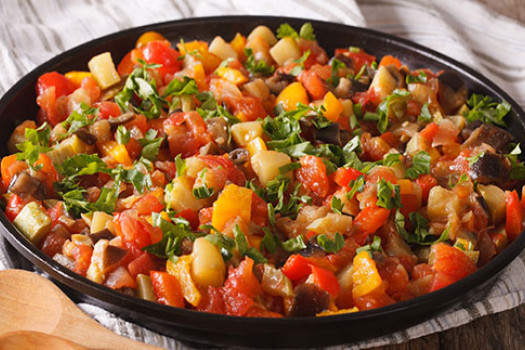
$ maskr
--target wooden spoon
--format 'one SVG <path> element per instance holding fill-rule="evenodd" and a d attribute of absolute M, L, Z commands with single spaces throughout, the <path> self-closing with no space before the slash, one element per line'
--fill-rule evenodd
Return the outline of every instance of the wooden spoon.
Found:
<path fill-rule="evenodd" d="M 28 349 L 51 350 L 92 350 L 62 338 L 39 332 L 29 331 L 19 331 L 17 332 L 12 332 L 6 333 L 0 336 L 0 350 L 15 350 Z"/>
<path fill-rule="evenodd" d="M 22 331 L 34 331 L 57 336 L 82 345 L 88 348 L 124 350 L 155 349 L 160 350 L 161 348 L 148 345 L 118 335 L 108 330 L 84 313 L 56 286 L 52 282 L 37 274 L 22 270 L 2 270 L 0 274 L 0 334 L 9 332 Z"/>

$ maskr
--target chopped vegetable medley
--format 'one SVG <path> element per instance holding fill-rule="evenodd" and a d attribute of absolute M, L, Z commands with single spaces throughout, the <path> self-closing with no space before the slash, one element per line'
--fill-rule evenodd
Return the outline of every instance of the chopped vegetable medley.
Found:
<path fill-rule="evenodd" d="M 239 32 L 234 38 L 215 37 L 212 42 L 182 40 L 174 45 L 157 32 L 146 32 L 116 66 L 109 51 L 93 57 L 84 71 L 43 73 L 36 84 L 38 111 L 36 122 L 28 119 L 17 126 L 7 144 L 11 154 L 1 159 L 1 184 L 6 202 L 5 213 L 23 235 L 52 259 L 90 280 L 136 297 L 176 307 L 236 316 L 257 317 L 323 316 L 372 309 L 420 296 L 452 284 L 486 264 L 522 233 L 525 201 L 520 190 L 525 180 L 525 167 L 518 158 L 522 150 L 504 127 L 510 104 L 477 94 L 470 94 L 460 76 L 452 71 L 413 70 L 394 56 L 377 57 L 354 45 L 337 49 L 331 58 L 318 42 L 310 22 L 297 29 L 283 23 L 275 33 L 264 25 L 245 36 Z"/>

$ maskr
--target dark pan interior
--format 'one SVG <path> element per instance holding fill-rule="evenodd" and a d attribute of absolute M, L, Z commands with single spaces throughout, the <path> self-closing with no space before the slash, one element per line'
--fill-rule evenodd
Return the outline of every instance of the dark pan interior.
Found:
<path fill-rule="evenodd" d="M 214 346 L 269 347 L 308 347 L 340 344 L 366 339 L 396 331 L 430 318 L 460 300 L 466 300 L 471 294 L 479 292 L 521 252 L 525 245 L 525 235 L 521 235 L 502 254 L 473 274 L 449 287 L 427 295 L 379 309 L 351 314 L 317 318 L 262 319 L 258 318 L 250 319 L 203 313 L 164 306 L 124 295 L 79 276 L 56 263 L 42 253 L 24 238 L 1 213 L 0 218 L 2 225 L 0 231 L 21 254 L 46 273 L 74 299 L 93 303 L 148 328 L 193 344 Z M 0 99 L 0 134 L 6 142 L 17 122 L 37 114 L 34 86 L 38 77 L 45 72 L 54 70 L 64 73 L 71 70 L 85 70 L 90 57 L 109 50 L 117 63 L 134 45 L 141 33 L 155 29 L 176 44 L 180 39 L 189 40 L 199 39 L 209 41 L 218 34 L 229 40 L 238 32 L 246 34 L 259 24 L 264 24 L 275 30 L 284 21 L 297 28 L 307 20 L 290 18 L 247 16 L 227 17 L 198 18 L 164 23 L 130 29 L 89 42 L 66 52 L 41 65 L 23 78 Z M 507 119 L 510 131 L 518 142 L 525 142 L 525 115 L 522 109 L 506 94 L 487 79 L 462 64 L 440 54 L 407 41 L 386 34 L 365 29 L 318 21 L 312 21 L 317 38 L 330 56 L 337 47 L 359 46 L 378 57 L 391 53 L 412 68 L 429 68 L 433 70 L 452 69 L 459 73 L 467 83 L 470 92 L 487 94 L 499 100 L 507 100 L 512 106 L 512 116 Z M 0 151 L 2 155 L 6 155 L 6 143 L 2 141 Z"/>

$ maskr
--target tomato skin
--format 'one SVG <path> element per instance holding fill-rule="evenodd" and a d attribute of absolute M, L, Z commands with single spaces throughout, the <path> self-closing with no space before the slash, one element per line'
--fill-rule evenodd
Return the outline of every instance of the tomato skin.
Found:
<path fill-rule="evenodd" d="M 315 156 L 307 155 L 300 158 L 301 168 L 296 171 L 296 176 L 305 188 L 309 190 L 319 197 L 324 197 L 328 194 L 329 188 L 329 180 L 326 173 L 326 167 L 322 160 Z"/>
<path fill-rule="evenodd" d="M 38 160 L 34 164 L 42 167 L 37 171 L 45 176 L 43 176 L 47 195 L 53 196 L 55 194 L 55 190 L 53 184 L 54 182 L 58 182 L 58 173 L 53 164 L 50 158 L 45 154 L 41 153 Z"/>
<path fill-rule="evenodd" d="M 239 264 L 238 268 L 230 268 L 228 275 L 228 278 L 225 283 L 225 287 L 232 288 L 241 293 L 246 295 L 251 298 L 255 296 L 260 294 L 262 290 L 258 280 L 253 273 L 252 269 L 253 269 L 254 262 L 251 258 L 247 257 Z"/>
<path fill-rule="evenodd" d="M 366 242 L 366 238 L 371 234 L 375 233 L 386 221 L 390 214 L 390 210 L 380 207 L 375 206 L 371 206 L 364 209 L 355 217 L 353 229 L 353 238 L 358 244 L 362 245 Z"/>
<path fill-rule="evenodd" d="M 137 211 L 139 215 L 149 215 L 153 212 L 159 213 L 164 209 L 164 205 L 152 194 L 146 194 L 139 199 L 133 206 Z"/>
<path fill-rule="evenodd" d="M 175 215 L 176 217 L 180 217 L 185 219 L 189 222 L 191 227 L 193 230 L 197 230 L 199 226 L 199 215 L 197 211 L 189 208 L 183 210 Z"/>
<path fill-rule="evenodd" d="M 173 276 L 166 272 L 155 271 L 151 271 L 150 274 L 155 294 L 159 303 L 171 306 L 176 307 L 184 308 L 184 300 L 182 295 L 181 288 L 179 282 L 175 276 Z"/>
<path fill-rule="evenodd" d="M 196 112 L 179 112 L 173 114 L 163 122 L 165 132 L 168 136 L 169 147 L 171 155 L 174 157 L 179 153 L 183 158 L 195 155 L 200 150 L 198 149 L 212 140 L 207 128 L 206 124 L 200 115 Z"/>
<path fill-rule="evenodd" d="M 302 256 L 298 254 L 292 254 L 287 260 L 281 269 L 284 274 L 291 280 L 294 282 L 300 281 L 306 277 L 311 273 L 311 269 L 310 264 L 308 260 Z"/>
<path fill-rule="evenodd" d="M 225 311 L 226 315 L 239 316 L 244 316 L 252 306 L 254 302 L 252 298 L 234 288 L 230 286 L 225 285 L 222 289 Z"/>
<path fill-rule="evenodd" d="M 317 73 L 312 70 L 308 70 L 306 71 L 302 71 L 298 78 L 305 88 L 313 100 L 318 100 L 323 98 L 328 91 L 327 87 L 326 82 L 321 79 Z"/>
<path fill-rule="evenodd" d="M 93 251 L 93 248 L 89 247 L 85 245 L 74 245 L 73 249 L 71 250 L 71 254 L 75 261 L 75 266 L 74 271 L 81 275 L 85 276 L 88 269 L 90 265 Z"/>
<path fill-rule="evenodd" d="M 230 159 L 223 156 L 217 156 L 207 155 L 198 157 L 208 166 L 212 169 L 214 173 L 218 173 L 216 177 L 225 177 L 229 181 L 239 186 L 243 186 L 246 180 L 243 172 L 236 167 Z"/>
<path fill-rule="evenodd" d="M 12 222 L 20 212 L 27 203 L 29 203 L 29 200 L 25 199 L 23 199 L 19 196 L 15 194 L 11 194 L 7 203 L 6 209 L 5 210 L 5 214 L 8 219 Z"/>
<path fill-rule="evenodd" d="M 435 257 L 431 267 L 435 272 L 435 274 L 431 289 L 433 291 L 442 288 L 459 280 L 474 272 L 477 268 L 473 261 L 469 257 L 459 250 L 444 243 L 439 243 L 432 246 L 432 251 Z"/>
<path fill-rule="evenodd" d="M 118 65 L 117 68 L 117 72 L 118 72 L 120 76 L 123 76 L 131 74 L 134 68 L 134 64 L 132 60 L 132 54 L 133 50 L 132 50 L 126 54 L 122 59 Z"/>
<path fill-rule="evenodd" d="M 115 226 L 118 236 L 120 236 L 126 245 L 131 248 L 135 248 L 134 256 L 137 252 L 137 251 L 153 243 L 149 232 L 152 230 L 147 227 L 149 224 L 135 218 L 127 212 L 120 212 L 114 217 Z"/>
<path fill-rule="evenodd" d="M 223 288 L 219 288 L 210 286 L 202 293 L 202 298 L 197 308 L 200 311 L 208 312 L 212 313 L 221 314 L 226 314 L 224 299 L 223 294 Z"/>
<path fill-rule="evenodd" d="M 65 214 L 64 206 L 63 203 L 58 202 L 56 205 L 51 208 L 47 210 L 47 212 L 51 219 L 53 226 L 61 216 Z"/>
<path fill-rule="evenodd" d="M 432 122 L 431 123 L 427 125 L 424 129 L 420 131 L 420 135 L 430 141 L 432 141 L 436 135 L 439 130 L 439 126 L 436 123 Z"/>
<path fill-rule="evenodd" d="M 178 60 L 180 54 L 177 50 L 173 49 L 168 41 L 160 40 L 149 42 L 137 49 L 141 52 L 144 59 L 148 64 L 154 63 L 161 64 L 162 67 L 157 68 L 165 83 L 168 83 L 171 79 L 174 73 L 178 72 L 182 66 L 182 61 Z"/>
<path fill-rule="evenodd" d="M 268 207 L 266 202 L 255 193 L 252 194 L 251 209 L 251 221 L 258 226 L 264 227 L 268 226 Z"/>
<path fill-rule="evenodd" d="M 253 121 L 259 118 L 265 118 L 267 115 L 267 113 L 263 106 L 260 99 L 256 97 L 248 96 L 244 96 L 240 98 L 229 96 L 225 96 L 224 101 L 228 107 L 232 109 L 235 115 L 236 114 L 242 113 L 243 117 L 243 121 Z"/>
<path fill-rule="evenodd" d="M 53 87 L 55 88 L 55 98 L 66 95 L 70 94 L 74 90 L 73 86 L 67 78 L 63 75 L 55 71 L 43 74 L 39 77 L 37 81 L 36 88 L 37 96 L 42 95 L 48 88 Z"/>
<path fill-rule="evenodd" d="M 28 166 L 26 162 L 17 159 L 17 156 L 13 154 L 2 158 L 0 165 L 2 179 L 6 187 L 8 187 L 15 176 L 22 171 L 28 168 Z"/>
<path fill-rule="evenodd" d="M 317 265 L 309 264 L 309 266 L 314 277 L 315 284 L 320 288 L 324 290 L 333 296 L 336 297 L 340 290 L 340 286 L 337 278 L 334 273 L 325 269 L 315 266 Z"/>
<path fill-rule="evenodd" d="M 98 102 L 94 104 L 94 108 L 99 108 L 99 115 L 98 113 L 99 118 L 104 119 L 108 119 L 111 117 L 116 117 L 121 115 L 122 113 L 117 103 L 109 101 L 101 101 L 103 102 Z"/>
<path fill-rule="evenodd" d="M 422 192 L 422 198 L 423 204 L 427 204 L 428 200 L 429 193 L 432 188 L 438 184 L 438 182 L 436 178 L 429 174 L 426 174 L 421 176 L 415 181 L 420 185 Z"/>
<path fill-rule="evenodd" d="M 523 226 L 522 225 L 522 220 L 523 216 L 521 207 L 518 195 L 516 190 L 512 191 L 505 191 L 506 201 L 506 230 L 510 240 L 512 241 L 518 237 L 521 234 Z"/>
<path fill-rule="evenodd" d="M 353 168 L 339 168 L 332 174 L 334 182 L 338 184 L 340 186 L 348 187 L 351 181 L 355 180 L 360 176 L 365 175 L 365 174 Z"/>
<path fill-rule="evenodd" d="M 135 279 L 138 274 L 142 274 L 149 275 L 151 270 L 155 269 L 156 265 L 147 252 L 143 252 L 143 253 L 133 260 L 127 265 L 127 268 L 132 277 Z"/>

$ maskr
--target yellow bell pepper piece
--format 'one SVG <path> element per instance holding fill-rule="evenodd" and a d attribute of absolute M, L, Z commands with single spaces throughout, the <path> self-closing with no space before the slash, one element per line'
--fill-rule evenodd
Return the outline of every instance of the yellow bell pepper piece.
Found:
<path fill-rule="evenodd" d="M 299 82 L 294 82 L 286 87 L 278 96 L 276 100 L 276 105 L 280 103 L 285 110 L 288 111 L 295 110 L 297 107 L 297 103 L 308 104 L 309 100 L 307 93 L 303 85 Z"/>
<path fill-rule="evenodd" d="M 200 91 L 206 90 L 208 89 L 208 85 L 206 81 L 206 76 L 205 69 L 202 63 L 197 63 L 192 67 L 191 72 L 189 75 L 196 81 L 198 87 Z"/>
<path fill-rule="evenodd" d="M 204 41 L 203 41 L 193 40 L 195 41 L 185 42 L 180 42 L 176 45 L 181 54 L 183 55 L 189 52 L 203 52 L 208 51 L 208 43 Z"/>
<path fill-rule="evenodd" d="M 189 302 L 192 305 L 196 307 L 199 303 L 202 297 L 195 283 L 191 274 L 191 261 L 193 257 L 190 255 L 186 255 L 178 258 L 177 263 L 173 263 L 169 260 L 167 260 L 166 267 L 166 271 L 177 278 L 180 284 L 182 293 L 185 300 Z"/>
<path fill-rule="evenodd" d="M 104 156 L 108 156 L 112 158 L 117 162 L 125 166 L 132 166 L 132 161 L 126 148 L 124 145 L 119 144 L 115 141 L 108 141 L 98 145 L 103 155 Z"/>
<path fill-rule="evenodd" d="M 232 219 L 238 218 L 242 219 L 245 223 L 249 223 L 251 218 L 251 201 L 253 192 L 249 189 L 232 184 L 228 184 L 223 190 L 213 205 L 212 224 L 216 229 L 220 231 L 225 227 L 226 223 Z"/>
<path fill-rule="evenodd" d="M 353 298 L 364 296 L 369 294 L 376 290 L 382 286 L 382 280 L 377 269 L 375 262 L 366 251 L 361 251 L 358 255 L 354 257 L 353 263 L 354 267 L 352 292 Z"/>
<path fill-rule="evenodd" d="M 67 73 L 66 72 L 65 76 L 74 86 L 75 88 L 79 88 L 81 85 L 83 79 L 87 77 L 93 77 L 92 73 L 91 72 L 83 71 L 71 71 Z"/>
<path fill-rule="evenodd" d="M 261 137 L 257 137 L 250 141 L 246 147 L 251 156 L 252 156 L 258 152 L 264 150 L 268 150 L 264 141 Z"/>
<path fill-rule="evenodd" d="M 242 74 L 239 70 L 227 67 L 222 67 L 216 70 L 216 74 L 222 78 L 236 85 L 239 85 L 244 83 L 248 81 L 248 78 Z"/>
<path fill-rule="evenodd" d="M 397 181 L 399 182 L 397 183 L 400 187 L 400 194 L 409 194 L 413 193 L 413 182 L 407 179 L 402 179 Z"/>
<path fill-rule="evenodd" d="M 144 33 L 137 39 L 135 47 L 139 48 L 152 41 L 163 40 L 167 40 L 164 36 L 157 32 L 153 31 L 149 31 Z"/>
<path fill-rule="evenodd" d="M 356 307 L 352 307 L 354 308 L 346 309 L 342 309 L 335 311 L 329 310 L 321 312 L 316 314 L 316 316 L 320 317 L 323 316 L 328 316 L 342 314 L 357 312 L 360 310 Z"/>
<path fill-rule="evenodd" d="M 240 60 L 240 61 L 244 61 L 245 57 L 244 50 L 246 43 L 246 37 L 237 32 L 234 38 L 230 43 L 230 46 L 236 51 Z"/>
<path fill-rule="evenodd" d="M 340 100 L 330 91 L 326 93 L 324 98 L 323 105 L 325 107 L 324 116 L 329 120 L 333 122 L 337 122 L 343 110 L 343 106 Z"/>

